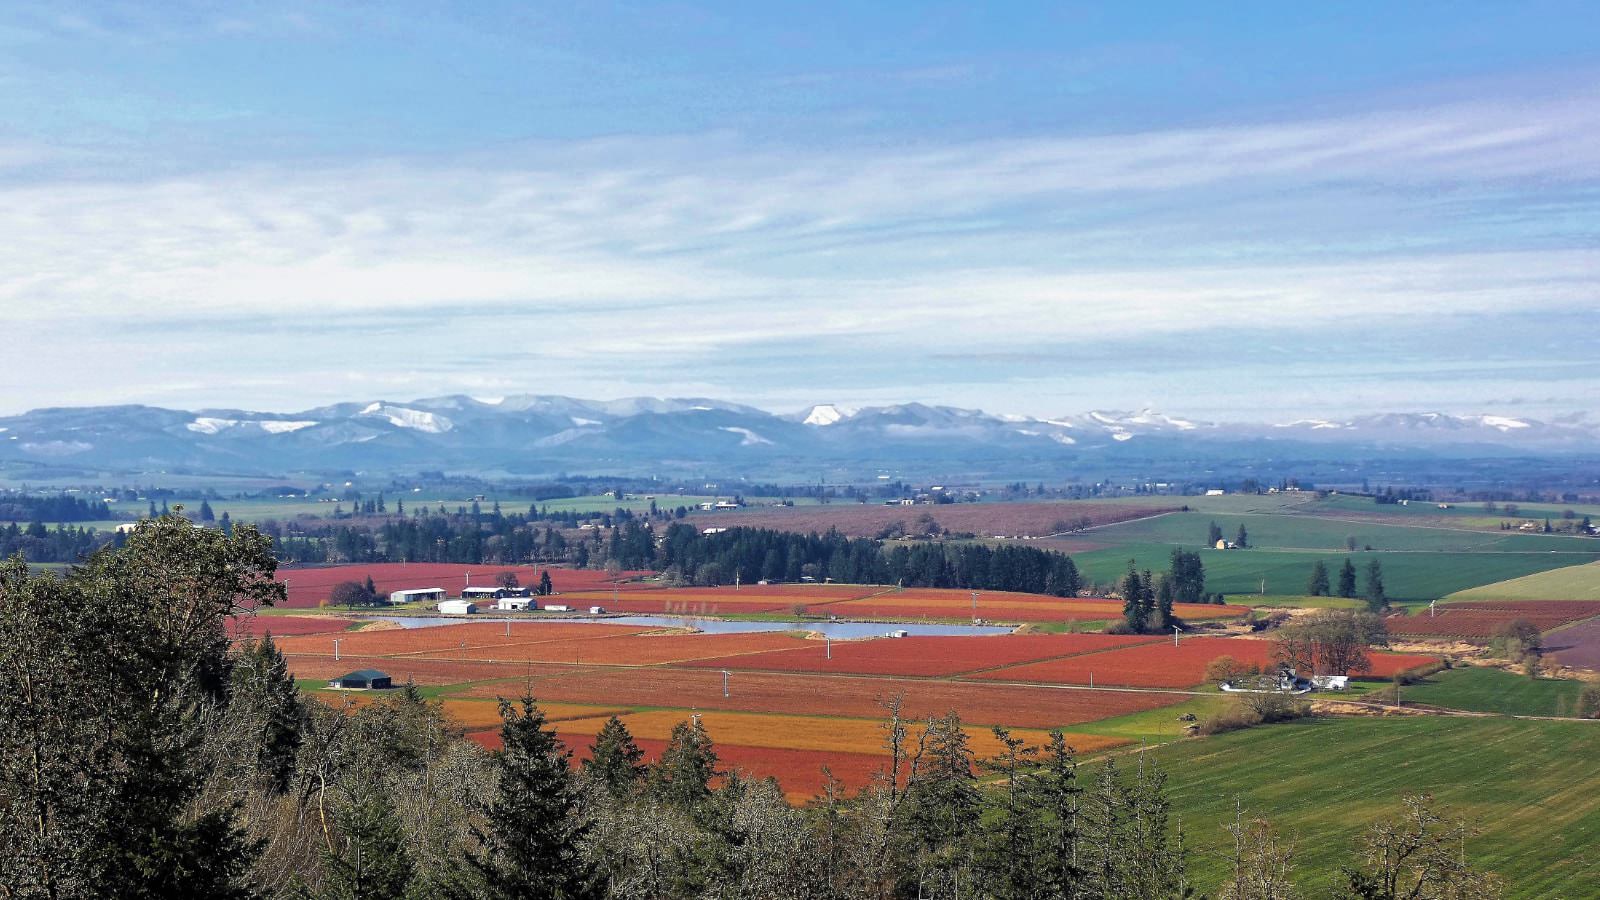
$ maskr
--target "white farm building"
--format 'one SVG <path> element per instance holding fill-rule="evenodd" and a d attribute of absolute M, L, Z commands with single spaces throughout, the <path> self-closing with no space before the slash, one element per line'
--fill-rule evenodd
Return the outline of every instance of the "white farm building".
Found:
<path fill-rule="evenodd" d="M 436 602 L 444 600 L 447 595 L 443 588 L 431 587 L 399 590 L 389 593 L 389 604 L 398 605 L 414 602 Z"/>

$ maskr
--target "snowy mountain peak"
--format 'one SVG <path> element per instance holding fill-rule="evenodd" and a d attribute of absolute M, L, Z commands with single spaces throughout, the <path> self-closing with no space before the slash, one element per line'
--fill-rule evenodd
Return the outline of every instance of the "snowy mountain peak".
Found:
<path fill-rule="evenodd" d="M 815 426 L 826 426 L 835 424 L 852 414 L 831 404 L 820 404 L 812 407 L 802 420 L 803 424 Z"/>

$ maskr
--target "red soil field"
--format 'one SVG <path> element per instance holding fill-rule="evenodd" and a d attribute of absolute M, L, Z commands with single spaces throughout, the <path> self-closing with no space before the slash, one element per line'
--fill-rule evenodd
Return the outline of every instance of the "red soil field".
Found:
<path fill-rule="evenodd" d="M 643 677 L 631 670 L 567 667 L 537 679 L 532 687 L 541 702 L 606 703 L 637 707 L 669 707 L 852 717 L 876 719 L 886 714 L 879 700 L 898 694 L 903 697 L 905 716 L 915 720 L 956 710 L 967 723 L 1046 729 L 1064 727 L 1182 702 L 1184 698 L 1170 694 L 1073 689 L 911 679 L 863 678 L 818 675 L 739 672 L 730 679 L 730 696 L 723 697 L 720 671 L 660 668 Z M 523 681 L 480 684 L 464 691 L 462 696 L 490 698 L 519 694 Z"/>
<path fill-rule="evenodd" d="M 321 616 L 231 616 L 226 620 L 229 636 L 233 638 L 258 638 L 270 632 L 276 639 L 283 636 L 341 632 L 358 623 L 355 619 Z"/>
<path fill-rule="evenodd" d="M 1200 637 L 1185 640 L 1177 647 L 1165 642 L 1022 665 L 973 675 L 976 679 L 1069 684 L 1088 684 L 1092 675 L 1094 685 L 1163 688 L 1186 688 L 1202 683 L 1206 666 L 1217 657 L 1230 656 L 1241 663 L 1265 666 L 1272 664 L 1274 643 L 1266 640 L 1211 638 Z M 1369 677 L 1388 678 L 1403 670 L 1437 661 L 1435 657 L 1401 654 L 1371 653 L 1372 670 Z"/>
<path fill-rule="evenodd" d="M 563 674 L 572 667 L 531 664 L 505 664 L 410 657 L 361 656 L 341 653 L 339 661 L 330 656 L 289 655 L 287 661 L 290 670 L 296 678 L 327 680 L 355 670 L 370 668 L 382 671 L 390 675 L 397 686 L 409 680 L 419 685 L 450 685 L 483 680 L 500 680 L 507 685 L 503 690 L 508 695 L 520 695 L 523 686 L 504 679 L 531 679 L 535 685 L 539 679 L 556 672 Z"/>
<path fill-rule="evenodd" d="M 765 748 L 713 743 L 719 760 L 718 769 L 724 772 L 735 770 L 758 779 L 773 778 L 778 780 L 788 802 L 799 804 L 812 800 L 821 793 L 826 780 L 822 770 L 825 765 L 848 790 L 857 790 L 868 785 L 885 766 L 885 757 L 870 754 Z M 593 739 L 592 735 L 564 733 L 558 730 L 557 737 L 580 760 L 588 758 Z M 498 729 L 469 733 L 468 738 L 489 749 L 499 749 L 501 742 Z M 637 739 L 637 743 L 645 753 L 646 762 L 657 761 L 667 744 L 663 740 Z"/>
<path fill-rule="evenodd" d="M 1455 638 L 1472 641 L 1486 641 L 1507 624 L 1520 619 L 1529 621 L 1543 632 L 1600 615 L 1600 602 L 1586 601 L 1501 601 L 1469 604 L 1450 604 L 1437 608 L 1432 616 L 1425 609 L 1410 615 L 1390 616 L 1384 621 L 1391 634 L 1406 636 L 1434 636 Z"/>
<path fill-rule="evenodd" d="M 430 627 L 366 629 L 338 636 L 341 654 L 365 655 L 417 654 L 429 651 L 451 650 L 459 652 L 463 643 L 469 648 L 552 641 L 567 642 L 593 640 L 640 633 L 649 629 L 637 626 L 539 621 L 501 622 L 468 622 Z M 333 653 L 332 636 L 306 636 L 287 637 L 277 643 L 284 653 L 329 654 Z"/>
<path fill-rule="evenodd" d="M 486 645 L 477 649 L 444 649 L 422 654 L 428 657 L 507 662 L 560 662 L 577 664 L 646 666 L 711 657 L 732 657 L 739 654 L 791 648 L 802 640 L 780 632 L 742 634 L 637 635 L 581 640 L 568 640 L 500 645 Z"/>
<path fill-rule="evenodd" d="M 440 587 L 456 597 L 467 583 L 466 573 L 470 571 L 474 585 L 490 585 L 500 572 L 515 572 L 522 585 L 537 585 L 541 572 L 550 571 L 553 588 L 558 592 L 605 589 L 609 594 L 612 584 L 609 577 L 604 571 L 508 565 L 473 565 L 450 563 L 373 563 L 310 568 L 279 568 L 275 580 L 289 583 L 287 608 L 313 608 L 324 604 L 334 586 L 345 581 L 363 581 L 370 576 L 380 594 L 408 588 Z M 652 587 L 635 582 L 620 582 L 617 587 L 623 591 Z M 626 578 L 651 574 L 643 572 L 624 572 L 620 577 Z"/>
<path fill-rule="evenodd" d="M 827 673 L 923 676 L 948 676 L 960 673 L 1161 640 L 1151 636 L 1088 634 L 1036 635 L 1005 635 L 983 636 L 922 636 L 894 639 L 886 638 L 832 643 L 830 660 L 824 641 L 809 641 L 806 645 L 759 654 L 701 660 L 687 665 L 721 668 Z"/>
<path fill-rule="evenodd" d="M 998 621 L 1036 622 L 1103 621 L 1122 617 L 1121 601 L 1094 599 L 1057 598 L 1039 595 L 979 591 L 975 614 L 970 591 L 955 589 L 909 589 L 863 599 L 832 603 L 813 611 L 845 617 L 966 619 L 975 617 Z M 1195 620 L 1232 617 L 1246 614 L 1248 608 L 1228 605 L 1178 604 L 1174 610 L 1180 618 Z"/>
<path fill-rule="evenodd" d="M 587 591 L 563 594 L 558 601 L 579 608 L 600 604 L 608 611 L 648 614 L 712 615 L 722 613 L 747 613 L 787 611 L 864 597 L 885 591 L 887 587 L 866 585 L 746 585 L 736 590 L 730 586 L 711 588 L 662 588 L 650 591 L 620 592 L 614 597 L 610 591 Z"/>
<path fill-rule="evenodd" d="M 911 530 L 925 513 L 944 529 L 987 537 L 1002 534 L 1040 536 L 1063 530 L 1062 523 L 1076 524 L 1085 518 L 1097 526 L 1174 510 L 1176 506 L 1162 508 L 1074 501 L 926 505 L 910 507 L 856 504 L 751 509 L 731 512 L 691 514 L 687 520 L 699 526 L 755 527 L 802 533 L 822 533 L 832 528 L 852 537 L 873 537 L 897 521 Z"/>

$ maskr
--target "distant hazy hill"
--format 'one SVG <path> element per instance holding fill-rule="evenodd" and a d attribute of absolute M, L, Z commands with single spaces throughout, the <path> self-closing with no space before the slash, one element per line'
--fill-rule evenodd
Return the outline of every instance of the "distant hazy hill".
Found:
<path fill-rule="evenodd" d="M 40 409 L 0 420 L 0 462 L 141 471 L 181 469 L 242 473 L 351 469 L 369 472 L 426 468 L 515 472 L 657 470 L 703 471 L 792 466 L 798 477 L 816 466 L 972 465 L 999 471 L 1018 463 L 1045 464 L 1089 459 L 1190 460 L 1256 458 L 1289 459 L 1355 450 L 1395 455 L 1490 456 L 1592 453 L 1597 446 L 1595 430 L 1581 422 L 1553 423 L 1490 415 L 1460 417 L 1434 413 L 1373 415 L 1346 421 L 1306 420 L 1285 423 L 1225 424 L 1182 419 L 1151 412 L 1096 412 L 1041 419 L 914 403 L 852 410 L 823 404 L 787 416 L 717 400 L 634 398 L 606 402 L 524 394 L 489 403 L 464 396 L 344 403 L 285 414 L 226 409 L 186 411 L 139 406 Z"/>

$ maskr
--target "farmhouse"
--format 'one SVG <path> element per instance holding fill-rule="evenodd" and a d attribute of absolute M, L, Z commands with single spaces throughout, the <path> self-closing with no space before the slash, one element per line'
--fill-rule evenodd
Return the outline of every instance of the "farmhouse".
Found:
<path fill-rule="evenodd" d="M 329 681 L 328 687 L 334 689 L 359 690 L 382 690 L 392 688 L 392 680 L 389 675 L 378 670 L 372 669 L 364 669 L 349 673 Z"/>
<path fill-rule="evenodd" d="M 1205 496 L 1220 496 L 1225 495 L 1226 491 L 1223 489 L 1217 489 L 1209 489 L 1205 492 Z"/>
<path fill-rule="evenodd" d="M 444 588 L 432 587 L 428 588 L 407 589 L 395 591 L 389 594 L 389 604 L 398 605 L 414 602 L 433 602 L 442 601 L 447 597 Z"/>
<path fill-rule="evenodd" d="M 474 614 L 479 611 L 476 604 L 466 600 L 456 599 L 458 600 L 444 600 L 438 603 L 437 609 L 441 614 L 456 615 Z"/>

